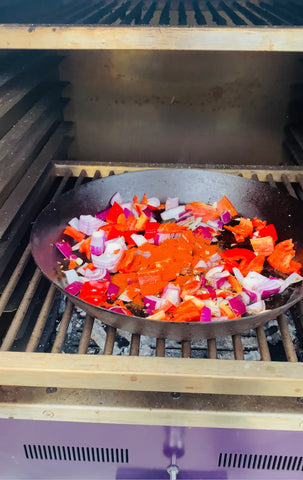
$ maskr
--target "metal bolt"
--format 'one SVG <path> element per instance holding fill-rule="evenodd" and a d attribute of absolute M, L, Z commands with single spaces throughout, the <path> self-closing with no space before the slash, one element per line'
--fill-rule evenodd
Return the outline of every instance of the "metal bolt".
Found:
<path fill-rule="evenodd" d="M 46 393 L 48 394 L 55 393 L 57 392 L 57 388 L 55 387 L 47 387 L 46 389 Z"/>
<path fill-rule="evenodd" d="M 172 392 L 171 395 L 173 399 L 179 399 L 181 395 L 180 394 L 179 392 Z"/>
<path fill-rule="evenodd" d="M 170 465 L 167 469 L 167 471 L 170 476 L 170 480 L 177 480 L 177 476 L 179 472 L 179 468 L 175 465 Z"/>
<path fill-rule="evenodd" d="M 297 401 L 298 403 L 302 403 L 303 405 L 303 397 L 297 397 Z"/>

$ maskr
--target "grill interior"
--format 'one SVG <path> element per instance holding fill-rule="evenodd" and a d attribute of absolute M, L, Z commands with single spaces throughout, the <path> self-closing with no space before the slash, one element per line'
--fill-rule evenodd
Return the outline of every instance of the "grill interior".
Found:
<path fill-rule="evenodd" d="M 303 7 L 301 2 L 297 1 L 287 2 L 282 0 L 266 1 L 259 0 L 245 1 L 241 0 L 237 1 L 223 0 L 212 1 L 198 0 L 161 0 L 147 1 L 125 0 L 103 1 L 93 0 L 86 2 L 82 0 L 73 1 L 69 0 L 55 0 L 51 5 L 34 0 L 26 3 L 26 9 L 21 2 L 4 2 L 4 6 L 0 7 L 0 23 L 43 24 L 114 25 L 175 26 L 227 26 L 231 27 L 240 26 L 303 26 Z"/>
<path fill-rule="evenodd" d="M 1 51 L 0 80 L 0 261 L 0 355 L 8 352 L 23 353 L 45 352 L 50 359 L 61 353 L 114 356 L 147 357 L 171 357 L 220 359 L 221 365 L 227 365 L 227 359 L 244 360 L 279 361 L 293 363 L 302 361 L 303 329 L 303 307 L 301 302 L 266 327 L 228 338 L 194 342 L 171 342 L 164 339 L 149 339 L 135 335 L 125 335 L 80 312 L 44 279 L 32 260 L 29 247 L 31 223 L 46 204 L 61 193 L 97 178 L 142 168 L 158 166 L 208 168 L 265 182 L 303 201 L 303 154 L 301 54 L 284 53 L 268 57 L 258 53 L 252 54 L 242 73 L 244 54 L 238 67 L 238 52 L 231 52 L 224 61 L 231 61 L 231 66 L 225 66 L 223 57 L 194 51 L 186 60 L 186 52 L 180 57 L 169 53 L 153 55 L 149 52 L 81 52 L 28 51 L 24 52 Z M 217 161 L 225 150 L 231 152 L 229 160 L 237 155 L 237 164 L 220 165 Z M 176 157 L 182 146 L 176 142 L 186 137 L 185 151 L 198 139 L 194 150 Z M 209 156 L 201 155 L 210 135 L 222 141 L 210 143 Z M 258 82 L 267 63 L 267 71 L 274 70 L 261 86 Z M 207 67 L 212 61 L 211 76 L 207 77 L 207 70 L 193 70 L 200 63 Z M 241 138 L 244 131 L 254 141 L 249 145 Z M 221 75 L 225 78 L 224 89 L 215 85 Z M 195 123 L 200 117 L 210 122 L 196 128 Z M 178 77 L 180 59 L 186 61 L 185 68 Z M 249 83 L 250 73 L 257 69 L 258 76 Z M 219 8 L 215 2 L 202 7 Z M 239 69 L 244 76 L 234 79 Z M 176 151 L 169 150 L 175 141 L 177 145 Z M 168 16 L 172 4 L 165 7 Z M 210 84 L 200 89 L 204 80 Z M 250 166 L 245 162 L 250 154 Z M 189 80 L 195 71 L 193 83 Z M 145 150 L 147 139 L 151 142 Z M 298 9 L 300 4 L 292 3 Z"/>

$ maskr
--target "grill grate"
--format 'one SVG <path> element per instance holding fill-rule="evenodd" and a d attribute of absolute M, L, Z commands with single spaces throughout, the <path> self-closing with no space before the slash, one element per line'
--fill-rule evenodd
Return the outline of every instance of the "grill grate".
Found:
<path fill-rule="evenodd" d="M 91 338 L 93 329 L 96 323 L 93 318 L 88 315 L 82 321 L 83 329 L 77 323 L 75 328 L 80 330 L 73 341 L 74 345 L 72 350 L 66 347 L 68 333 L 74 326 L 74 320 L 79 323 L 79 313 L 70 301 L 65 302 L 61 300 L 62 318 L 55 331 L 53 325 L 49 320 L 58 294 L 52 285 L 42 285 L 45 281 L 38 269 L 33 267 L 31 277 L 20 304 L 16 306 L 6 332 L 2 340 L 1 351 L 24 351 L 28 352 L 45 351 L 52 353 L 100 353 L 91 348 L 92 343 Z M 126 169 L 121 167 L 111 170 L 108 166 L 96 171 L 93 166 L 87 167 L 88 173 L 83 169 L 79 172 L 71 165 L 59 165 L 57 167 L 57 179 L 53 197 L 55 198 L 63 191 L 106 174 L 120 173 Z M 271 184 L 294 195 L 301 190 L 302 175 L 300 169 L 276 171 L 272 174 L 262 170 L 250 171 L 238 170 L 231 172 L 267 181 Z M 14 299 L 16 289 L 32 262 L 29 246 L 27 246 L 7 281 L 7 276 L 5 271 L 6 286 L 0 299 L 0 314 L 6 311 L 8 304 L 15 304 Z M 219 346 L 217 338 L 206 341 L 190 342 L 182 342 L 179 356 L 186 358 L 191 356 L 206 357 L 212 359 L 224 357 L 224 347 Z M 122 349 L 122 353 L 134 356 L 142 355 L 171 356 L 171 351 L 176 348 L 171 342 L 163 339 L 155 339 L 154 351 L 142 348 L 142 338 L 138 335 L 131 335 L 129 349 Z M 293 342 L 294 336 L 294 327 L 290 333 L 289 316 L 281 315 L 277 320 L 274 329 L 284 350 L 283 357 L 289 362 L 298 362 L 297 353 Z M 240 360 L 252 358 L 249 354 L 250 347 L 246 348 L 247 334 L 234 335 L 229 343 L 230 352 L 236 360 Z M 266 336 L 266 332 L 262 326 L 252 333 L 260 359 L 264 361 L 270 361 L 272 356 Z M 111 327 L 103 327 L 102 332 L 104 336 L 103 355 L 112 355 L 115 350 L 115 346 L 123 341 L 121 334 Z M 302 315 L 303 307 L 301 303 L 292 309 L 292 315 L 298 332 L 302 332 Z M 33 316 L 28 314 L 31 305 L 35 302 L 39 303 L 33 323 Z"/>
<path fill-rule="evenodd" d="M 170 0 L 140 1 L 136 0 L 92 1 L 88 2 L 67 0 L 62 7 L 58 0 L 47 6 L 38 2 L 32 2 L 32 6 L 25 11 L 20 6 L 12 5 L 0 10 L 0 23 L 45 24 L 81 24 L 132 25 L 211 26 L 227 26 L 231 27 L 242 26 L 299 26 L 303 25 L 303 6 L 293 2 L 284 5 L 283 2 L 274 2 L 258 0 L 246 1 L 241 0 L 237 1 L 223 0 L 210 1 L 198 0 Z"/>
<path fill-rule="evenodd" d="M 129 454 L 128 449 L 120 448 L 96 447 L 72 446 L 59 446 L 51 445 L 29 444 L 23 444 L 25 459 L 32 460 L 49 460 L 79 462 L 113 463 L 129 463 Z"/>

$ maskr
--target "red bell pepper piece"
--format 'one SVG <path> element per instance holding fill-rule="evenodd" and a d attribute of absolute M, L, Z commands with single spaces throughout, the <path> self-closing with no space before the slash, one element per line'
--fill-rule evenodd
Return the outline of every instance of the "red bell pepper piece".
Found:
<path fill-rule="evenodd" d="M 268 263 L 274 268 L 282 272 L 291 274 L 295 272 L 299 273 L 302 267 L 301 263 L 291 260 L 295 254 L 294 245 L 292 239 L 288 239 L 277 244 L 273 252 L 267 259 Z"/>
<path fill-rule="evenodd" d="M 224 228 L 234 233 L 236 241 L 238 242 L 242 242 L 246 238 L 252 234 L 253 230 L 253 224 L 252 224 L 251 220 L 242 217 L 240 220 L 239 224 L 233 227 L 226 225 L 225 224 Z"/>
<path fill-rule="evenodd" d="M 221 200 L 217 203 L 217 210 L 220 215 L 222 213 L 226 211 L 230 212 L 231 218 L 239 214 L 230 201 L 226 196 L 223 196 Z"/>
<path fill-rule="evenodd" d="M 145 231 L 144 235 L 147 240 L 154 239 L 156 238 L 156 235 L 160 226 L 160 223 L 156 222 L 148 222 L 145 227 Z"/>
<path fill-rule="evenodd" d="M 264 227 L 259 230 L 259 237 L 265 237 L 269 236 L 272 237 L 274 243 L 276 242 L 278 238 L 275 226 L 272 224 L 270 224 Z"/>
<path fill-rule="evenodd" d="M 79 298 L 85 301 L 94 305 L 99 306 L 107 299 L 106 293 L 110 283 L 108 280 L 99 280 L 86 282 L 83 285 L 79 295 Z"/>
<path fill-rule="evenodd" d="M 124 211 L 122 207 L 116 202 L 115 201 L 109 212 L 106 218 L 106 220 L 108 223 L 112 223 L 116 224 L 120 215 L 124 214 Z"/>

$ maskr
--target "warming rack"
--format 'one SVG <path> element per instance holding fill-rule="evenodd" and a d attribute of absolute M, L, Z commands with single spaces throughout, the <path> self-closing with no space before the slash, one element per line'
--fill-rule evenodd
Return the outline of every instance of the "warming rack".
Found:
<path fill-rule="evenodd" d="M 116 332 L 114 328 L 108 327 L 103 355 L 87 355 L 94 319 L 87 315 L 82 335 L 77 348 L 77 354 L 61 354 L 73 310 L 72 302 L 68 301 L 59 327 L 51 347 L 51 351 L 47 353 L 41 351 L 41 341 L 47 332 L 56 297 L 56 290 L 52 284 L 41 290 L 41 282 L 46 282 L 38 268 L 34 268 L 28 273 L 31 258 L 29 246 L 24 244 L 17 255 L 13 255 L 14 269 L 8 264 L 9 276 L 4 272 L 6 285 L 0 299 L 0 313 L 10 303 L 14 304 L 11 323 L 4 337 L 0 351 L 0 385 L 108 390 L 150 391 L 239 395 L 302 397 L 303 393 L 302 365 L 298 360 L 289 330 L 287 316 L 282 314 L 277 320 L 287 360 L 272 363 L 263 327 L 259 327 L 256 331 L 261 361 L 244 360 L 241 335 L 233 335 L 234 360 L 217 359 L 216 340 L 207 340 L 207 358 L 191 358 L 191 342 L 182 342 L 182 358 L 169 358 L 165 356 L 166 348 L 164 339 L 157 339 L 155 357 L 140 355 L 140 335 L 132 334 L 129 355 L 112 355 Z M 63 161 L 54 163 L 48 171 L 47 180 L 53 198 L 65 190 L 96 178 L 139 169 L 143 166 L 111 165 L 84 165 L 80 163 Z M 303 183 L 303 167 L 248 168 L 228 167 L 215 169 L 204 165 L 209 169 L 260 180 L 288 191 L 292 195 L 302 199 Z M 303 302 L 292 308 L 299 340 L 302 339 Z M 26 275 L 21 299 L 14 299 L 15 287 L 22 285 L 22 275 Z M 18 341 L 20 331 L 26 322 L 26 343 L 21 345 Z M 27 317 L 31 308 L 30 322 Z"/>

